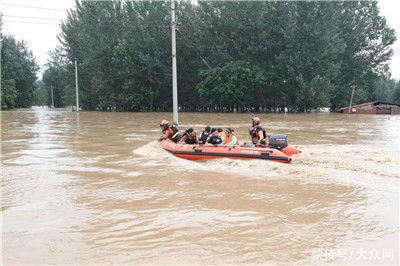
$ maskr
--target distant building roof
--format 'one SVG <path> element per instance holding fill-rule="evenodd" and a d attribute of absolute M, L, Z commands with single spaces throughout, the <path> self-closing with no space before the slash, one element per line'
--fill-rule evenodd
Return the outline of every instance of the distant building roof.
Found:
<path fill-rule="evenodd" d="M 387 102 L 383 101 L 376 101 L 374 102 L 370 102 L 357 105 L 353 105 L 351 106 L 352 108 L 355 107 L 359 107 L 369 105 L 394 105 L 400 107 L 400 104 L 396 103 Z M 341 108 L 338 110 L 342 110 L 350 108 L 348 106 L 346 107 Z"/>

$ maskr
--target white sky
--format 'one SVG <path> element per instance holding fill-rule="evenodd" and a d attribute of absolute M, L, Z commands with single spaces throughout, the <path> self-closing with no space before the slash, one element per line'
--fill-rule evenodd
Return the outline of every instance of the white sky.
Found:
<path fill-rule="evenodd" d="M 10 6 L 15 5 L 33 6 L 51 9 L 64 9 L 71 8 L 75 5 L 75 0 L 0 0 L 0 10 L 3 14 L 3 29 L 5 33 L 9 33 L 13 35 L 18 39 L 24 39 L 28 44 L 41 66 L 45 64 L 48 59 L 48 51 L 56 47 L 58 43 L 57 36 L 60 32 L 57 19 L 65 19 L 67 12 L 61 11 L 38 9 L 24 7 Z M 390 27 L 396 30 L 397 40 L 393 46 L 394 51 L 394 55 L 391 62 L 391 70 L 393 78 L 400 79 L 400 0 L 379 0 L 379 4 L 382 14 L 385 16 Z M 36 19 L 26 18 L 31 17 L 51 18 L 53 20 Z M 16 23 L 10 21 L 23 21 L 28 23 Z M 53 25 L 43 24 L 38 23 L 48 23 Z M 10 16 L 22 16 L 23 18 Z M 6 6 L 6 3 L 11 4 Z"/>

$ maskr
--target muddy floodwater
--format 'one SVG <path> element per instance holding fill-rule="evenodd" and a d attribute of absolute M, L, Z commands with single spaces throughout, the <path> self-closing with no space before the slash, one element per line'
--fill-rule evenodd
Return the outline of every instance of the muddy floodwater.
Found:
<path fill-rule="evenodd" d="M 225 159 L 197 162 L 176 158 L 164 151 L 156 140 L 160 135 L 159 123 L 161 119 L 172 119 L 171 113 L 125 113 L 75 112 L 42 108 L 1 112 L 2 209 L 2 259 L 4 264 L 249 264 L 293 263 L 398 264 L 400 135 L 400 116 L 347 115 L 322 113 L 316 114 L 258 114 L 268 133 L 288 135 L 289 143 L 301 149 L 303 153 L 293 156 L 291 164 L 254 160 L 246 161 Z M 235 128 L 240 140 L 249 140 L 248 132 L 252 114 L 239 114 L 180 113 L 180 129 L 192 126 L 198 131 L 206 125 Z"/>

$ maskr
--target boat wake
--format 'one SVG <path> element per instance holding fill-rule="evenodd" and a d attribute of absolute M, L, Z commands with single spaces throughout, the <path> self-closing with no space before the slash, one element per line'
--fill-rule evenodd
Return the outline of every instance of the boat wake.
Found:
<path fill-rule="evenodd" d="M 160 142 L 156 141 L 152 141 L 152 142 L 146 144 L 134 150 L 133 149 L 133 154 L 141 156 L 149 159 L 158 160 L 167 160 L 178 159 L 171 154 L 162 149 Z"/>
<path fill-rule="evenodd" d="M 373 147 L 362 145 L 308 145 L 300 146 L 302 153 L 292 156 L 293 160 L 290 164 L 284 164 L 271 161 L 259 160 L 237 160 L 225 158 L 201 161 L 191 161 L 175 157 L 167 151 L 163 150 L 159 142 L 153 141 L 133 151 L 134 154 L 142 157 L 144 161 L 153 161 L 159 164 L 164 164 L 178 172 L 182 171 L 187 172 L 201 171 L 227 174 L 234 176 L 243 176 L 264 179 L 278 178 L 299 179 L 305 182 L 321 182 L 325 183 L 340 180 L 344 182 L 354 182 L 358 181 L 365 185 L 373 186 L 374 179 L 378 177 L 399 179 L 399 171 L 400 161 L 395 150 L 389 150 L 383 147 Z"/>

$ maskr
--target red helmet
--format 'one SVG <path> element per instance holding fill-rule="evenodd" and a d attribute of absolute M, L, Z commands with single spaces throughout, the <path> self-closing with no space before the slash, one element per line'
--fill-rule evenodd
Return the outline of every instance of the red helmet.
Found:
<path fill-rule="evenodd" d="M 162 120 L 160 123 L 160 127 L 164 127 L 168 125 L 169 124 L 167 120 Z"/>
<path fill-rule="evenodd" d="M 257 125 L 260 124 L 261 120 L 259 119 L 261 118 L 255 117 L 251 120 L 253 121 L 253 125 Z"/>

